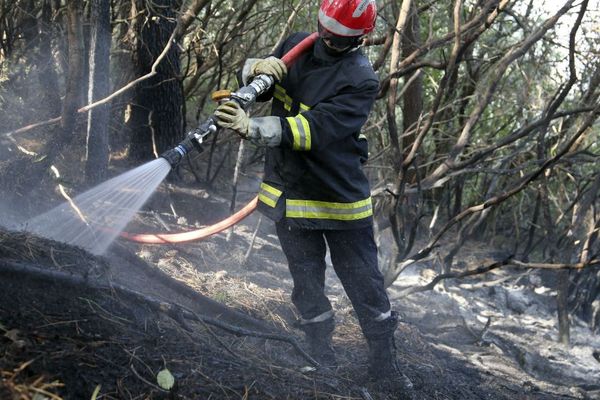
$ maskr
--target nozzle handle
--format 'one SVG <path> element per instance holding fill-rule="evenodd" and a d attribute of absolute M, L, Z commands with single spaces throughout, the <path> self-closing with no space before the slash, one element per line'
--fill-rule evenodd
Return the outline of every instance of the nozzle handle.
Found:
<path fill-rule="evenodd" d="M 211 99 L 216 102 L 218 102 L 222 100 L 224 100 L 230 97 L 232 92 L 229 90 L 216 90 L 218 91 L 214 91 L 211 95 Z"/>

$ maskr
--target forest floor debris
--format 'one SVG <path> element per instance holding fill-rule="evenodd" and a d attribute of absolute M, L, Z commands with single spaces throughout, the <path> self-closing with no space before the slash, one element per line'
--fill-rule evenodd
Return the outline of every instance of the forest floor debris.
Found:
<path fill-rule="evenodd" d="M 17 398 L 20 390 L 31 398 L 42 389 L 48 399 L 88 399 L 99 389 L 97 398 L 108 399 L 138 398 L 285 399 L 331 398 L 342 399 L 402 399 L 401 394 L 381 392 L 369 382 L 366 373 L 366 348 L 351 306 L 334 274 L 329 270 L 326 279 L 338 322 L 333 341 L 341 364 L 336 371 L 315 371 L 288 343 L 233 335 L 217 328 L 179 318 L 113 292 L 94 289 L 93 285 L 69 286 L 46 279 L 23 279 L 22 274 L 2 272 L 2 266 L 14 263 L 75 275 L 91 281 L 122 285 L 139 292 L 214 315 L 224 312 L 229 322 L 284 333 L 300 339 L 300 333 L 292 327 L 297 316 L 288 298 L 292 282 L 271 226 L 263 223 L 250 258 L 245 257 L 258 220 L 255 214 L 236 227 L 229 241 L 225 232 L 203 242 L 165 246 L 119 244 L 105 257 L 95 257 L 69 246 L 19 233 L 0 231 L 0 271 L 2 278 L 0 301 L 0 366 L 3 379 L 0 398 Z M 575 347 L 561 350 L 554 342 L 550 298 L 514 291 L 526 276 L 505 279 L 506 285 L 485 286 L 485 280 L 503 279 L 502 277 L 474 278 L 417 294 L 394 304 L 404 318 L 397 331 L 398 356 L 405 372 L 415 384 L 418 399 L 600 399 L 597 375 L 600 365 L 582 363 L 598 344 L 598 338 L 586 337 L 584 328 L 575 326 Z M 226 213 L 226 205 L 213 198 L 203 198 L 203 216 L 199 217 L 180 208 L 177 216 L 142 212 L 130 229 L 164 229 L 164 224 L 197 226 L 199 218 L 215 218 Z M 426 283 L 434 272 L 430 265 L 419 265 L 405 272 L 389 294 L 413 284 Z M 168 392 L 157 386 L 156 375 L 167 368 L 175 378 L 175 387 Z M 218 303 L 198 304 L 177 289 L 181 283 Z M 172 192 L 176 204 L 193 204 L 195 194 Z M 544 368 L 554 360 L 564 368 Z M 239 311 L 223 312 L 222 304 Z M 160 194 L 151 208 L 162 202 Z M 177 284 L 165 284 L 165 276 Z M 532 317 L 530 328 L 523 321 Z"/>

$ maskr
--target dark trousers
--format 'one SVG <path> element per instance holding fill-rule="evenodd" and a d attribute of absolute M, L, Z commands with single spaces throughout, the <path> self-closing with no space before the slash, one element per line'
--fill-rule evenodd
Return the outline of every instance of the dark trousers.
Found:
<path fill-rule="evenodd" d="M 377 251 L 372 227 L 348 230 L 310 230 L 289 228 L 283 221 L 275 224 L 283 251 L 287 258 L 294 285 L 292 300 L 304 320 L 310 320 L 331 311 L 332 306 L 324 293 L 326 242 L 329 247 L 333 266 L 350 300 L 357 315 L 364 334 L 367 339 L 380 335 L 388 324 L 382 324 L 384 315 L 390 311 L 390 303 L 384 288 L 383 277 L 378 268 Z"/>

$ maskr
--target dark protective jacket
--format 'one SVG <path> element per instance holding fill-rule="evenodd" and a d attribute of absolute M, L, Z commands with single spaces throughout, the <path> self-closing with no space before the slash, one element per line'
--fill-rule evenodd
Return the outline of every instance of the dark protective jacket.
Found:
<path fill-rule="evenodd" d="M 267 149 L 264 178 L 259 193 L 259 211 L 276 221 L 285 218 L 285 222 L 292 227 L 308 229 L 354 229 L 372 224 L 372 207 L 368 180 L 362 169 L 362 165 L 368 158 L 368 146 L 366 138 L 360 131 L 367 119 L 378 90 L 379 83 L 370 63 L 359 49 L 337 57 L 328 56 L 322 42 L 318 40 L 313 49 L 300 56 L 289 69 L 286 78 L 272 90 L 273 101 L 272 115 L 280 117 L 282 132 L 281 146 Z M 298 33 L 290 36 L 273 55 L 279 58 L 309 34 Z"/>

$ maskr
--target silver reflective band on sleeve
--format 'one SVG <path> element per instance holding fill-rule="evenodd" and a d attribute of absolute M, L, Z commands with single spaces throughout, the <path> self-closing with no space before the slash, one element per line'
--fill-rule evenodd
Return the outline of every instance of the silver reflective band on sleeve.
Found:
<path fill-rule="evenodd" d="M 295 117 L 288 117 L 286 118 L 291 129 L 293 138 L 293 150 L 303 151 L 307 151 L 311 150 L 312 141 L 311 134 L 310 125 L 308 121 L 302 114 L 299 114 Z"/>
<path fill-rule="evenodd" d="M 385 313 L 381 313 L 380 315 L 375 318 L 375 321 L 380 322 L 385 320 L 391 317 L 391 310 L 389 310 L 389 311 Z"/>
<path fill-rule="evenodd" d="M 282 194 L 282 191 L 275 188 L 263 182 L 260 186 L 259 195 L 259 200 L 269 206 L 275 208 L 278 201 Z"/>
<path fill-rule="evenodd" d="M 306 319 L 302 318 L 300 320 L 300 324 L 303 325 L 314 323 L 322 322 L 332 318 L 334 317 L 334 310 L 330 310 L 326 312 L 315 317 L 310 319 Z"/>

